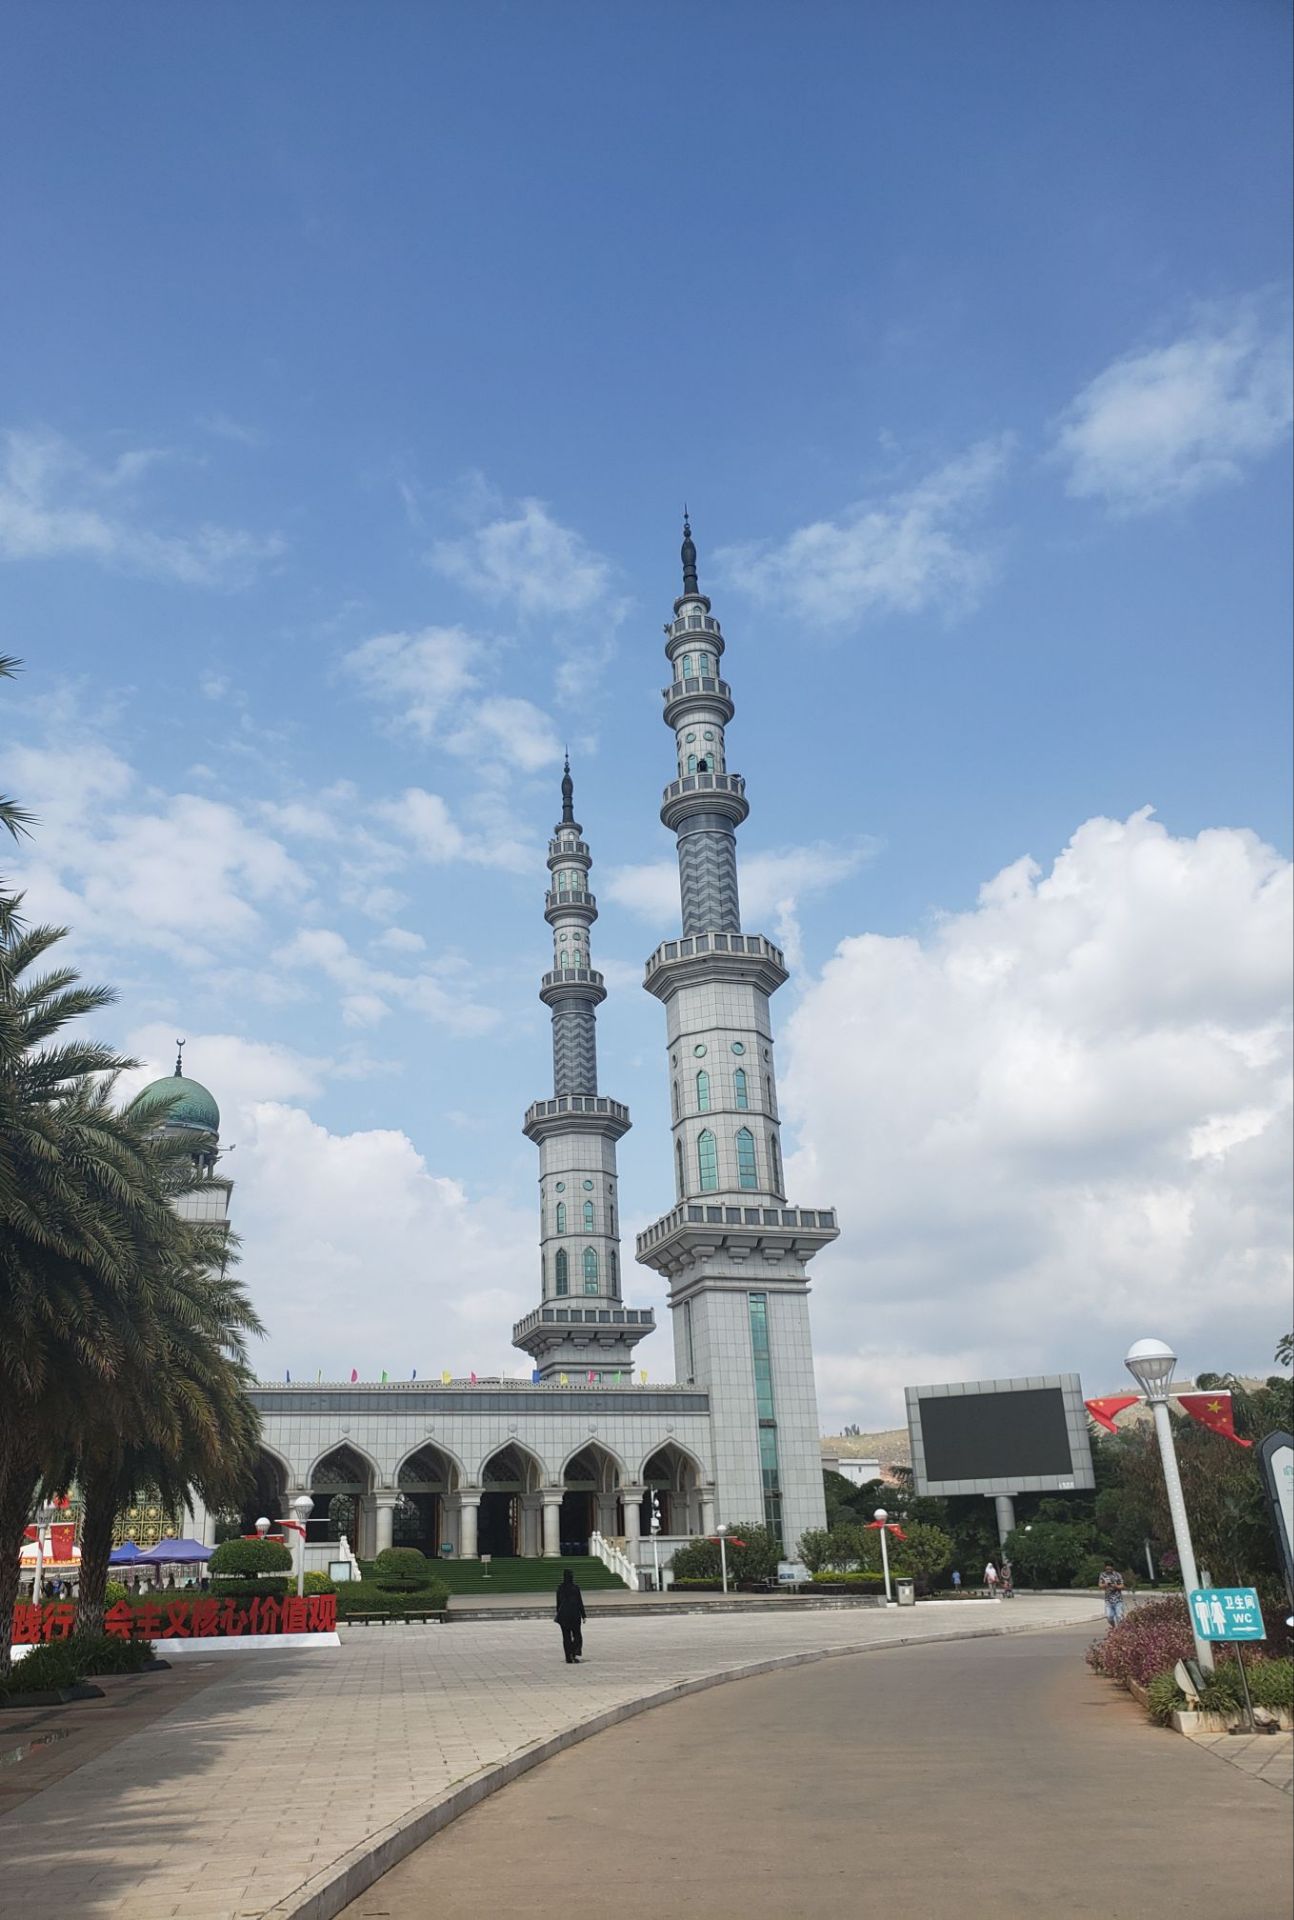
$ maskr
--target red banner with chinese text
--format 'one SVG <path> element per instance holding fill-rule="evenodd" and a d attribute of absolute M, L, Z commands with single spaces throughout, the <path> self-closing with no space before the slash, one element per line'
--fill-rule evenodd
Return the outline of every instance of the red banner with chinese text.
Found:
<path fill-rule="evenodd" d="M 247 1600 L 206 1596 L 194 1599 L 159 1599 L 157 1603 L 135 1607 L 124 1601 L 116 1603 L 105 1615 L 105 1631 L 120 1638 L 156 1641 L 205 1637 L 250 1638 L 270 1635 L 336 1631 L 336 1594 L 315 1594 L 303 1596 L 256 1596 Z M 71 1637 L 75 1615 L 75 1602 L 57 1601 L 39 1605 L 17 1605 L 14 1614 L 13 1644 L 32 1645 Z"/>

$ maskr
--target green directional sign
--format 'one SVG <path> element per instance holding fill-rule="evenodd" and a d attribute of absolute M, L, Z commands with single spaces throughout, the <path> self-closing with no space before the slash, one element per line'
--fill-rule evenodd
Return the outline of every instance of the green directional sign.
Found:
<path fill-rule="evenodd" d="M 1197 1589 L 1190 1591 L 1189 1604 L 1199 1638 L 1211 1641 L 1254 1641 L 1266 1638 L 1258 1595 L 1254 1588 Z"/>

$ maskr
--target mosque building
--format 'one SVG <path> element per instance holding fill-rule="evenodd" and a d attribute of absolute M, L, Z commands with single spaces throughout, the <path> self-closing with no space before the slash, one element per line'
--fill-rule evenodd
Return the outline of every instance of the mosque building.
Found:
<path fill-rule="evenodd" d="M 513 1326 L 513 1343 L 531 1358 L 532 1380 L 264 1384 L 253 1390 L 263 1429 L 255 1511 L 278 1517 L 301 1491 L 313 1496 L 312 1544 L 347 1535 L 362 1557 L 395 1543 L 466 1557 L 584 1553 L 596 1533 L 641 1565 L 654 1508 L 663 1548 L 724 1523 L 765 1521 L 792 1555 L 804 1531 L 825 1524 L 806 1263 L 839 1233 L 834 1210 L 790 1204 L 785 1191 L 769 998 L 788 977 L 782 951 L 741 926 L 736 831 L 749 813 L 744 777 L 729 770 L 726 732 L 736 708 L 722 669 L 726 640 L 698 583 L 696 546 L 684 519 L 683 586 L 665 630 L 670 677 L 662 698 L 677 757 L 660 816 L 677 838 L 682 931 L 649 956 L 644 985 L 665 1007 L 674 1197 L 637 1240 L 636 1259 L 667 1280 L 676 1381 L 650 1385 L 634 1365 L 634 1348 L 656 1325 L 653 1311 L 625 1304 L 619 1229 L 617 1147 L 631 1126 L 628 1107 L 599 1090 L 595 1014 L 607 992 L 589 943 L 598 914 L 568 761 L 562 783 L 562 811 L 549 844 L 545 916 L 553 935 L 552 965 L 539 987 L 552 1019 L 553 1088 L 526 1109 L 523 1131 L 539 1150 L 539 1303 Z M 154 1083 L 141 1099 L 177 1095 L 166 1124 L 193 1130 L 199 1165 L 214 1171 L 220 1117 L 209 1092 L 180 1073 Z M 224 1183 L 190 1204 L 228 1204 Z"/>

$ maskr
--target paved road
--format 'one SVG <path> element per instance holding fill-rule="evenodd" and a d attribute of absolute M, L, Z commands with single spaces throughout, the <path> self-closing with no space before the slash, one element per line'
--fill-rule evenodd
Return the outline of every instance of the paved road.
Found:
<path fill-rule="evenodd" d="M 1020 1638 L 884 1650 L 750 1679 L 674 1703 L 589 1739 L 507 1787 L 420 1849 L 345 1910 L 350 1920 L 479 1920 L 482 1914 L 521 1912 L 530 1920 L 568 1920 L 572 1911 L 603 1911 L 622 1920 L 786 1920 L 860 1911 L 894 1920 L 1074 1916 L 1087 1920 L 1285 1919 L 1292 1907 L 1288 1798 L 1147 1721 L 1133 1702 L 1087 1673 L 1080 1655 L 1091 1633 L 1068 1631 Z"/>

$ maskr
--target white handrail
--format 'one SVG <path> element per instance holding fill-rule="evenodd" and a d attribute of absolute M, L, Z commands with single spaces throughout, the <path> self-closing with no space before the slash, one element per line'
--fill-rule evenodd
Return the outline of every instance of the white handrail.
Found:
<path fill-rule="evenodd" d="M 621 1547 L 595 1530 L 590 1539 L 590 1554 L 600 1559 L 607 1568 L 621 1578 L 629 1589 L 636 1592 L 640 1590 L 639 1571 Z"/>

